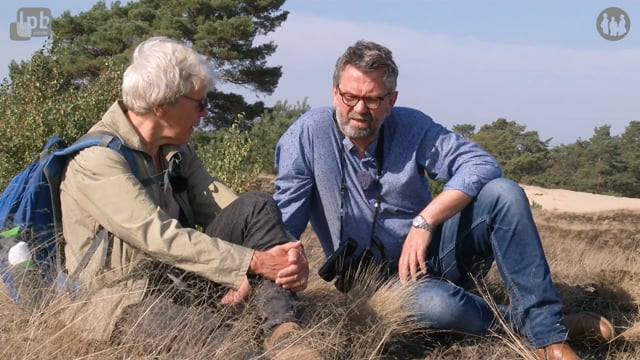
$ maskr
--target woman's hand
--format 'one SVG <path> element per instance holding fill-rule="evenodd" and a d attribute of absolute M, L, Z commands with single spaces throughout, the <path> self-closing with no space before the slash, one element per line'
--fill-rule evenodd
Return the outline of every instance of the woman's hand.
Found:
<path fill-rule="evenodd" d="M 301 291 L 306 289 L 309 275 L 309 265 L 300 241 L 290 242 L 275 246 L 266 251 L 255 251 L 248 271 L 274 281 L 279 285 L 286 289 L 294 291 Z"/>
<path fill-rule="evenodd" d="M 251 287 L 248 278 L 245 276 L 240 286 L 237 290 L 233 289 L 229 289 L 227 293 L 223 297 L 220 302 L 220 304 L 225 305 L 236 305 L 241 303 L 247 298 L 251 291 Z"/>
<path fill-rule="evenodd" d="M 301 246 L 300 248 L 290 249 L 288 253 L 289 266 L 277 273 L 276 283 L 286 289 L 296 292 L 305 290 L 308 284 L 309 268 L 307 259 L 303 249 Z"/>

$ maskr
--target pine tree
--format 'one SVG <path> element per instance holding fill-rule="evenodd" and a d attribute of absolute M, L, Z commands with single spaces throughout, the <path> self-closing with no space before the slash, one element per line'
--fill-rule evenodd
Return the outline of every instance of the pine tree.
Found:
<path fill-rule="evenodd" d="M 488 125 L 483 125 L 478 132 L 469 137 L 475 141 L 486 150 L 496 157 L 503 169 L 504 176 L 521 182 L 532 183 L 534 177 L 544 172 L 545 168 L 548 144 L 550 140 L 540 141 L 537 131 L 525 131 L 526 127 L 515 122 L 501 118 Z"/>
<path fill-rule="evenodd" d="M 273 93 L 282 74 L 281 66 L 267 66 L 267 58 L 275 52 L 277 46 L 272 42 L 256 42 L 256 37 L 271 33 L 287 19 L 288 12 L 280 9 L 285 0 L 140 0 L 122 5 L 117 0 L 108 9 L 104 1 L 100 1 L 88 11 L 72 16 L 68 11 L 52 21 L 53 38 L 52 50 L 67 77 L 77 83 L 90 82 L 99 74 L 106 58 L 111 58 L 124 67 L 132 51 L 138 43 L 149 37 L 161 35 L 182 40 L 190 44 L 199 52 L 209 57 L 214 64 L 220 80 L 247 88 L 253 91 L 269 95 Z M 218 127 L 227 127 L 240 113 L 248 120 L 258 116 L 265 110 L 262 102 L 247 104 L 241 95 L 216 91 L 210 94 L 210 113 L 204 123 Z"/>

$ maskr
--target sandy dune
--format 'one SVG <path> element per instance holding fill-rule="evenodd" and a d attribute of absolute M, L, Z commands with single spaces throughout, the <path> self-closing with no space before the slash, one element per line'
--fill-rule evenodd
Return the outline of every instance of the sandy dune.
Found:
<path fill-rule="evenodd" d="M 565 212 L 585 213 L 594 212 L 612 211 L 627 210 L 640 212 L 640 199 L 609 196 L 558 189 L 549 189 L 526 185 L 521 185 L 530 201 L 541 205 L 543 210 Z"/>

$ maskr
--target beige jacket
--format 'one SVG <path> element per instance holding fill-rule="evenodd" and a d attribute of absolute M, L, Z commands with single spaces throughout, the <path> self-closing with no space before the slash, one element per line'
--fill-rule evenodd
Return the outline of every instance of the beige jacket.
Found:
<path fill-rule="evenodd" d="M 99 339 L 108 339 L 120 314 L 125 307 L 141 301 L 148 282 L 148 278 L 131 275 L 138 274 L 136 267 L 153 259 L 199 275 L 217 283 L 237 288 L 247 272 L 254 250 L 211 237 L 194 229 L 184 228 L 161 208 L 164 197 L 162 187 L 154 183 L 145 187 L 140 181 L 156 175 L 152 156 L 146 153 L 138 136 L 126 116 L 124 105 L 116 101 L 91 130 L 105 130 L 117 136 L 133 151 L 137 167 L 137 178 L 133 174 L 127 162 L 118 152 L 108 148 L 96 146 L 83 150 L 69 162 L 61 186 L 61 202 L 65 249 L 66 267 L 71 274 L 86 253 L 96 231 L 102 226 L 114 235 L 112 240 L 101 244 L 79 277 L 84 297 L 65 308 L 62 315 L 89 336 Z M 187 195 L 198 225 L 206 227 L 219 211 L 236 198 L 235 194 L 208 173 L 190 146 L 167 146 L 161 148 L 165 168 L 169 158 L 177 151 L 182 152 L 181 170 L 188 181 Z M 105 250 L 107 255 L 106 264 L 102 265 L 101 257 Z"/>

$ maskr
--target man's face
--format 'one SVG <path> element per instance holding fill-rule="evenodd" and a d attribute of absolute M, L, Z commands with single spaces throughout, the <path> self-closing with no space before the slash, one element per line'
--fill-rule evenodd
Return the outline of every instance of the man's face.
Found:
<path fill-rule="evenodd" d="M 383 80 L 383 73 L 379 70 L 366 73 L 360 71 L 354 67 L 347 65 L 343 71 L 338 86 L 333 88 L 333 101 L 339 126 L 344 135 L 353 140 L 360 140 L 369 143 L 374 140 L 378 130 L 385 118 L 389 115 L 397 97 L 397 92 L 389 92 Z"/>

